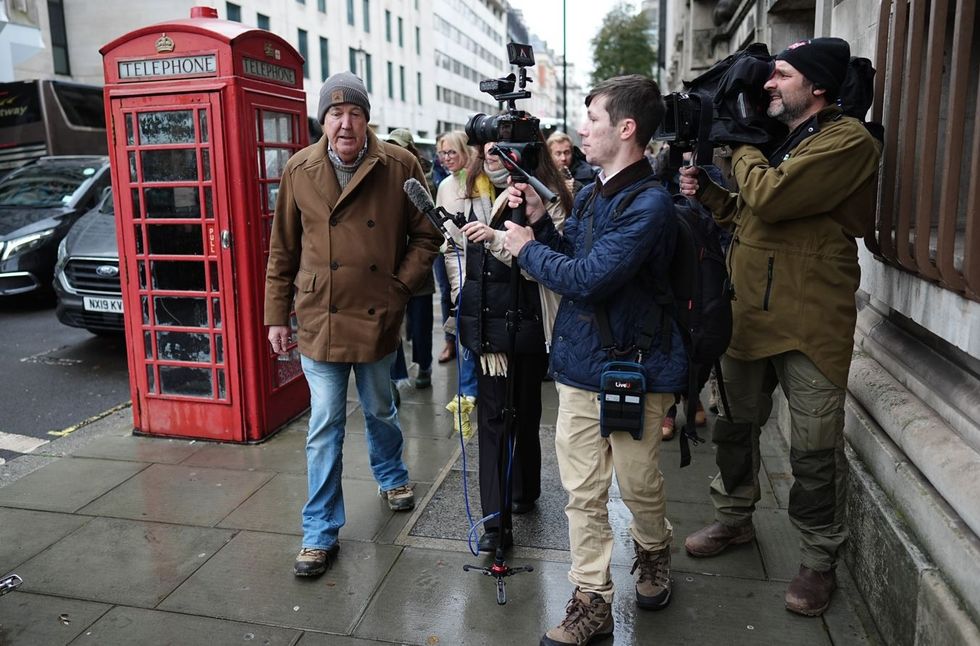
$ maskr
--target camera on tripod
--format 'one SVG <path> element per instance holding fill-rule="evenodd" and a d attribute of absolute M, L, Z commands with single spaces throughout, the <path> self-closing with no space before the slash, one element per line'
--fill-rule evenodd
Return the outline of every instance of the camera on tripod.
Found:
<path fill-rule="evenodd" d="M 471 145 L 482 145 L 488 142 L 513 143 L 523 143 L 538 142 L 541 121 L 527 112 L 516 108 L 515 100 L 531 98 L 531 93 L 526 89 L 527 83 L 533 82 L 527 76 L 527 67 L 535 65 L 533 49 L 530 45 L 515 43 L 508 43 L 507 48 L 509 62 L 518 67 L 518 75 L 512 73 L 505 77 L 481 81 L 479 86 L 481 91 L 489 94 L 499 102 L 507 102 L 508 108 L 504 114 L 490 116 L 483 113 L 479 113 L 470 118 L 464 128 Z"/>
<path fill-rule="evenodd" d="M 526 171 L 524 167 L 536 168 L 541 150 L 540 120 L 527 112 L 516 108 L 516 100 L 531 98 L 531 93 L 525 88 L 532 80 L 527 77 L 527 67 L 535 65 L 533 49 L 529 44 L 507 43 L 508 61 L 518 67 L 518 73 L 495 79 L 488 79 L 480 82 L 480 90 L 491 95 L 499 102 L 507 102 L 508 108 L 504 114 L 490 116 L 483 113 L 477 113 L 470 118 L 464 128 L 469 145 L 480 146 L 490 142 L 496 143 L 491 152 L 500 158 L 501 162 L 510 173 L 513 181 L 529 183 L 545 202 L 554 202 L 558 197 L 534 176 Z"/>

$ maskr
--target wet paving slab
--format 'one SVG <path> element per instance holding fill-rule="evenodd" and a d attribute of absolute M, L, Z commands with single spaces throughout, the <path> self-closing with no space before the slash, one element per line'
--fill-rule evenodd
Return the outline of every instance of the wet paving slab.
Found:
<path fill-rule="evenodd" d="M 244 531 L 240 533 L 223 549 L 192 575 L 159 605 L 159 609 L 204 616 L 285 627 L 348 634 L 392 565 L 402 548 L 363 542 L 341 540 L 340 557 L 325 574 L 317 578 L 301 578 L 293 576 L 291 570 L 298 548 L 296 537 Z"/>

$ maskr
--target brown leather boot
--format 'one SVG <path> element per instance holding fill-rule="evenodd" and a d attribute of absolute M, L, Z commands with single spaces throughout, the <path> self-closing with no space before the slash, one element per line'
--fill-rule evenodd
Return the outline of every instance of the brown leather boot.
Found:
<path fill-rule="evenodd" d="M 751 522 L 741 526 L 729 526 L 716 521 L 709 525 L 689 535 L 685 541 L 685 548 L 689 555 L 696 557 L 709 557 L 719 554 L 731 545 L 738 545 L 748 543 L 755 538 L 754 528 Z"/>
<path fill-rule="evenodd" d="M 822 573 L 801 565 L 798 574 L 791 582 L 785 594 L 785 606 L 787 610 L 804 616 L 815 617 L 822 615 L 829 605 L 832 594 L 836 587 L 836 580 L 834 568 Z"/>

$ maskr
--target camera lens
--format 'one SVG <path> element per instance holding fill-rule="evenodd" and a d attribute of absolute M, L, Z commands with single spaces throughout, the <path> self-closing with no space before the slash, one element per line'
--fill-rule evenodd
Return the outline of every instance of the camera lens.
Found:
<path fill-rule="evenodd" d="M 489 116 L 484 113 L 477 113 L 469 120 L 465 126 L 465 132 L 469 139 L 470 145 L 481 145 L 488 142 L 500 140 L 498 129 L 499 116 Z"/>

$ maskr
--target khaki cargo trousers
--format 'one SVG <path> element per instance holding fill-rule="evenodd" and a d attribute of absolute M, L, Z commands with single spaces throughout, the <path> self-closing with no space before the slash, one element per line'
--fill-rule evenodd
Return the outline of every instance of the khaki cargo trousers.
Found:
<path fill-rule="evenodd" d="M 604 438 L 600 434 L 598 393 L 557 383 L 559 399 L 556 434 L 556 449 L 561 483 L 568 493 L 568 502 L 565 509 L 568 520 L 572 565 L 568 579 L 584 591 L 598 593 L 607 601 L 612 601 L 613 591 L 610 568 L 614 539 L 609 522 L 607 504 L 614 469 L 622 500 L 633 515 L 629 532 L 643 550 L 658 550 L 671 545 L 672 529 L 667 517 L 663 477 L 659 467 L 661 439 L 660 424 L 675 397 L 671 394 L 649 394 L 645 395 L 644 430 L 642 440 L 635 440 L 626 432 L 615 432 Z"/>
<path fill-rule="evenodd" d="M 826 571 L 836 565 L 840 548 L 848 536 L 844 521 L 845 506 L 846 466 L 843 445 L 844 402 L 845 391 L 829 381 L 804 353 L 793 351 L 759 360 L 743 361 L 724 356 L 721 362 L 724 382 L 731 408 L 731 415 L 718 417 L 712 436 L 719 472 L 710 486 L 717 521 L 730 526 L 737 526 L 750 522 L 755 505 L 760 499 L 759 471 L 760 463 L 760 428 L 771 415 L 774 388 L 780 385 L 789 405 L 791 428 L 790 461 L 794 480 L 789 497 L 788 513 L 792 523 L 800 532 L 801 564 L 818 571 Z"/>

